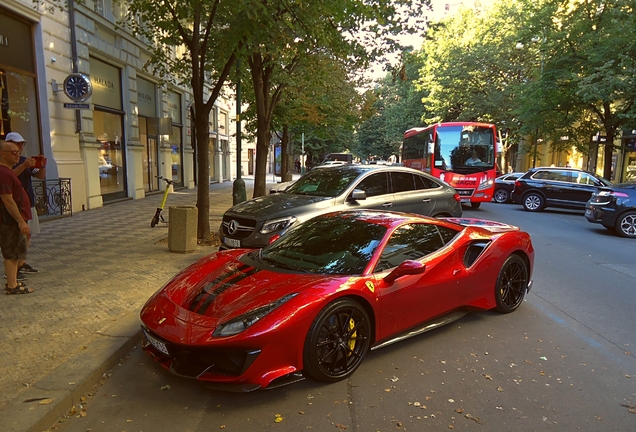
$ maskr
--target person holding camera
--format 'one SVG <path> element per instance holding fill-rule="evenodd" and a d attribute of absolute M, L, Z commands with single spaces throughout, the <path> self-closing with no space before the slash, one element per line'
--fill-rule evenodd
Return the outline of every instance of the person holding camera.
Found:
<path fill-rule="evenodd" d="M 26 141 L 18 132 L 10 132 L 5 136 L 5 141 L 14 143 L 20 151 L 21 155 L 18 163 L 13 166 L 13 171 L 19 179 L 29 198 L 32 216 L 29 222 L 30 233 L 27 237 L 27 245 L 29 245 L 31 236 L 40 232 L 39 221 L 35 205 L 35 197 L 32 182 L 33 177 L 44 180 L 46 177 L 46 158 L 42 155 L 31 157 L 27 157 L 22 154 L 26 145 Z M 22 280 L 26 279 L 25 274 L 35 274 L 40 271 L 25 262 L 19 268 L 18 275 L 18 279 Z"/>

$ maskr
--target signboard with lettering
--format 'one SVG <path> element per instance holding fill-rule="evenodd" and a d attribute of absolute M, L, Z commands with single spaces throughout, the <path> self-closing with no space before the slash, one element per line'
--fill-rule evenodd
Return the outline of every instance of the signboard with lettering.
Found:
<path fill-rule="evenodd" d="M 64 103 L 64 108 L 73 109 L 90 109 L 90 104 L 86 103 Z"/>
<path fill-rule="evenodd" d="M 156 100 L 156 88 L 155 84 L 147 80 L 137 77 L 137 93 L 138 111 L 139 115 L 147 117 L 157 117 Z"/>
<path fill-rule="evenodd" d="M 171 117 L 173 122 L 180 124 L 182 123 L 181 116 L 181 95 L 175 92 L 167 91 L 165 99 L 166 101 L 166 107 L 167 117 Z"/>
<path fill-rule="evenodd" d="M 93 89 L 92 100 L 94 104 L 122 110 L 121 84 L 120 69 L 94 58 L 90 58 L 90 76 Z"/>

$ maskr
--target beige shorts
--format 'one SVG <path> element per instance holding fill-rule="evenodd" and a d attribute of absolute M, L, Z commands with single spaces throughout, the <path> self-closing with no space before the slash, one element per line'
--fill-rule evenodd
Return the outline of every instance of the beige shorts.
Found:
<path fill-rule="evenodd" d="M 40 232 L 40 226 L 36 208 L 34 206 L 32 209 L 31 207 L 32 215 L 32 219 L 28 221 L 28 223 L 30 230 L 30 234 L 32 235 L 39 234 Z"/>

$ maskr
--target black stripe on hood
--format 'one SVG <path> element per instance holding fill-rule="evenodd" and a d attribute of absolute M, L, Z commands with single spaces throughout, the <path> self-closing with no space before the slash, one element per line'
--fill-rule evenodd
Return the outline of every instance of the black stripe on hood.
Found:
<path fill-rule="evenodd" d="M 223 274 L 211 281 L 204 284 L 201 291 L 197 295 L 190 304 L 188 309 L 193 312 L 203 315 L 209 306 L 213 303 L 217 296 L 235 284 L 259 271 L 257 268 L 241 264 L 235 269 Z"/>

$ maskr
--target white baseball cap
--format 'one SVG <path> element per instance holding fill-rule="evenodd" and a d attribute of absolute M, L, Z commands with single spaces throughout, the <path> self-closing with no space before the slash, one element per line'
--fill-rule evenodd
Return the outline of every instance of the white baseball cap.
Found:
<path fill-rule="evenodd" d="M 15 132 L 11 132 L 6 135 L 5 140 L 6 141 L 10 141 L 16 143 L 21 143 L 26 141 L 19 133 Z"/>

